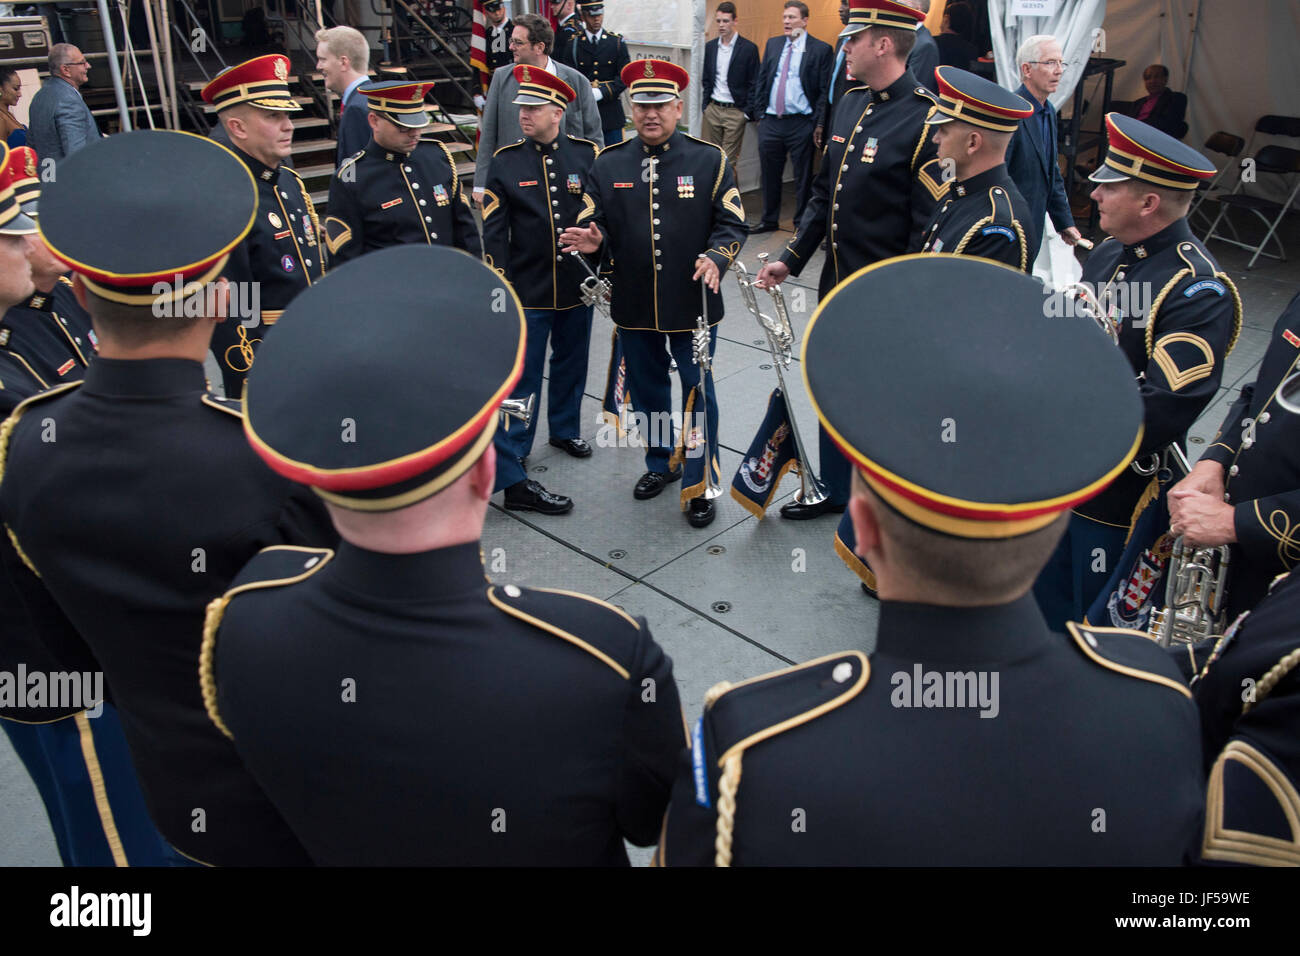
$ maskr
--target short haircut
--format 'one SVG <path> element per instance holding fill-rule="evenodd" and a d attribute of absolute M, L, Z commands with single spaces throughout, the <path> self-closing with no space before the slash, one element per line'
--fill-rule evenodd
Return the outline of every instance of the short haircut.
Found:
<path fill-rule="evenodd" d="M 314 36 L 317 43 L 324 43 L 329 52 L 338 58 L 347 57 L 353 70 L 364 74 L 368 72 L 370 51 L 367 40 L 360 31 L 348 26 L 336 26 L 331 28 L 318 30 Z"/>
<path fill-rule="evenodd" d="M 1167 213 L 1173 213 L 1175 219 L 1185 216 L 1190 206 L 1191 200 L 1197 191 L 1163 187 L 1147 181 L 1135 178 L 1130 178 L 1124 181 L 1128 189 L 1136 194 L 1154 193 L 1160 197 L 1161 207 L 1165 209 Z"/>
<path fill-rule="evenodd" d="M 891 547 L 890 564 L 902 575 L 924 582 L 936 597 L 964 604 L 989 603 L 990 598 L 1001 600 L 1029 590 L 1057 546 L 1069 522 L 1070 512 L 1065 511 L 1044 527 L 1024 535 L 1001 539 L 974 539 L 951 536 L 916 524 L 882 501 L 855 472 L 853 482 L 855 495 L 864 495 L 870 503 L 882 533 Z"/>
<path fill-rule="evenodd" d="M 1033 35 L 1026 39 L 1017 50 L 1016 59 L 1017 74 L 1024 65 L 1040 59 L 1042 46 L 1046 43 L 1056 41 L 1056 37 L 1052 35 Z"/>
<path fill-rule="evenodd" d="M 1159 72 L 1167 82 L 1170 74 L 1168 67 L 1161 64 L 1150 64 L 1144 71 L 1144 78 L 1147 71 L 1155 70 Z"/>
<path fill-rule="evenodd" d="M 796 8 L 800 11 L 802 18 L 807 19 L 810 14 L 808 5 L 800 0 L 786 0 L 783 6 L 783 10 L 790 8 Z"/>
<path fill-rule="evenodd" d="M 553 30 L 544 18 L 535 14 L 522 14 L 514 18 L 513 27 L 524 27 L 527 32 L 527 39 L 530 44 L 543 44 L 545 53 L 549 55 L 552 50 L 555 36 Z"/>
<path fill-rule="evenodd" d="M 717 7 L 715 11 L 715 15 L 719 13 L 728 14 L 735 20 L 737 13 L 735 4 L 729 0 L 723 0 Z"/>
<path fill-rule="evenodd" d="M 51 46 L 48 58 L 48 68 L 51 75 L 58 75 L 62 67 L 72 61 L 73 57 L 72 51 L 77 48 L 69 43 L 58 43 Z"/>
<path fill-rule="evenodd" d="M 875 32 L 877 36 L 884 36 L 892 39 L 895 56 L 905 61 L 914 47 L 917 33 L 911 29 L 877 26 L 872 26 L 867 29 Z"/>
<path fill-rule="evenodd" d="M 170 340 L 187 332 L 199 323 L 207 319 L 203 316 L 184 316 L 183 303 L 175 303 L 174 310 L 183 313 L 174 317 L 156 315 L 151 305 L 130 305 L 106 299 L 86 288 L 87 310 L 92 315 L 93 325 L 98 335 L 126 348 L 136 348 Z"/>
<path fill-rule="evenodd" d="M 957 2 L 945 7 L 945 15 L 948 19 L 950 28 L 959 35 L 970 41 L 974 23 L 973 11 L 965 2 Z"/>

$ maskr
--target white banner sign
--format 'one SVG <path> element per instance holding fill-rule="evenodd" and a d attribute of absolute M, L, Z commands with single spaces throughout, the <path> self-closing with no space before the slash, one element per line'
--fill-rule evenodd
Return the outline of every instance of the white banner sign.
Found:
<path fill-rule="evenodd" d="M 1055 15 L 1059 0 L 1012 0 L 1010 15 L 1017 17 L 1051 17 Z"/>

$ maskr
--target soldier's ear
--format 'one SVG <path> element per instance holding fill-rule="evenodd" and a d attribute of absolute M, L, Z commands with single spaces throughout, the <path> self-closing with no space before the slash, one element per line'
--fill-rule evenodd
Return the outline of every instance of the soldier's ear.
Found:
<path fill-rule="evenodd" d="M 848 507 L 856 538 L 855 552 L 861 557 L 869 558 L 872 553 L 878 551 L 881 541 L 880 526 L 871 501 L 865 493 L 865 488 L 859 477 L 854 474 L 853 490 Z"/>
<path fill-rule="evenodd" d="M 469 476 L 470 486 L 474 497 L 483 501 L 488 501 L 492 495 L 495 481 L 496 469 L 496 456 L 495 445 L 490 443 L 484 452 L 471 469 Z"/>
<path fill-rule="evenodd" d="M 88 310 L 86 288 L 82 276 L 78 273 L 74 272 L 72 275 L 72 284 L 74 295 L 76 300 L 83 310 Z"/>

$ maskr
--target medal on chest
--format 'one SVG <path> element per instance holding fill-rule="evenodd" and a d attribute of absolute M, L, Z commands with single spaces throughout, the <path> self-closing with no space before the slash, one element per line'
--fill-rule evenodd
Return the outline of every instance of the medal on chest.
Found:
<path fill-rule="evenodd" d="M 570 194 L 577 195 L 582 192 L 582 186 L 579 174 L 575 173 L 569 173 L 567 179 L 567 187 Z"/>
<path fill-rule="evenodd" d="M 446 188 L 441 184 L 435 184 L 433 188 L 435 199 L 438 206 L 447 206 L 451 202 Z"/>
<path fill-rule="evenodd" d="M 679 176 L 677 179 L 678 198 L 685 199 L 693 198 L 695 189 L 693 176 Z"/>
<path fill-rule="evenodd" d="M 878 139 L 875 137 L 869 137 L 862 149 L 861 162 L 866 163 L 873 163 L 878 149 Z"/>

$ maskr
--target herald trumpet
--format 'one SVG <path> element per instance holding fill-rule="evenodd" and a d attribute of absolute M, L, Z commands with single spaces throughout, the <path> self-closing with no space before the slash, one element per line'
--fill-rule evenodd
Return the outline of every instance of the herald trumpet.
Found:
<path fill-rule="evenodd" d="M 1066 286 L 1061 290 L 1063 294 L 1073 295 L 1081 305 L 1081 311 L 1095 322 L 1110 339 L 1112 344 L 1119 345 L 1120 323 L 1109 315 L 1108 311 L 1099 300 L 1092 288 L 1082 282 L 1075 282 Z"/>
<path fill-rule="evenodd" d="M 587 278 L 583 279 L 580 285 L 580 295 L 584 304 L 596 308 L 605 318 L 611 318 L 612 284 L 610 280 L 600 277 L 591 267 L 583 255 L 576 250 L 572 250 L 568 253 L 577 260 L 588 274 Z"/>
<path fill-rule="evenodd" d="M 701 309 L 697 319 L 696 328 L 692 335 L 692 357 L 699 370 L 699 396 L 702 409 L 698 412 L 702 417 L 703 424 L 701 430 L 704 457 L 705 489 L 702 498 L 715 499 L 723 495 L 724 490 L 714 473 L 712 456 L 709 445 L 708 416 L 708 378 L 711 371 L 710 340 L 711 336 L 708 321 L 708 287 L 703 275 L 700 279 L 701 291 Z M 690 428 L 689 423 L 684 423 L 683 427 Z M 702 254 L 697 258 L 702 259 L 706 257 Z"/>
<path fill-rule="evenodd" d="M 786 406 L 791 431 L 799 461 L 800 492 L 798 500 L 805 504 L 818 504 L 827 498 L 826 489 L 813 469 L 805 450 L 782 369 L 789 369 L 792 361 L 795 337 L 779 284 L 767 290 L 771 296 L 776 317 L 767 316 L 759 308 L 752 281 L 742 262 L 737 259 L 731 264 L 740 287 L 744 304 L 761 326 L 766 336 L 781 392 L 786 398 Z M 767 263 L 768 253 L 759 253 L 760 270 Z"/>
<path fill-rule="evenodd" d="M 499 408 L 500 422 L 508 428 L 509 420 L 514 419 L 520 421 L 525 428 L 530 427 L 535 408 L 536 393 L 531 393 L 524 399 L 506 399 L 501 401 Z"/>

